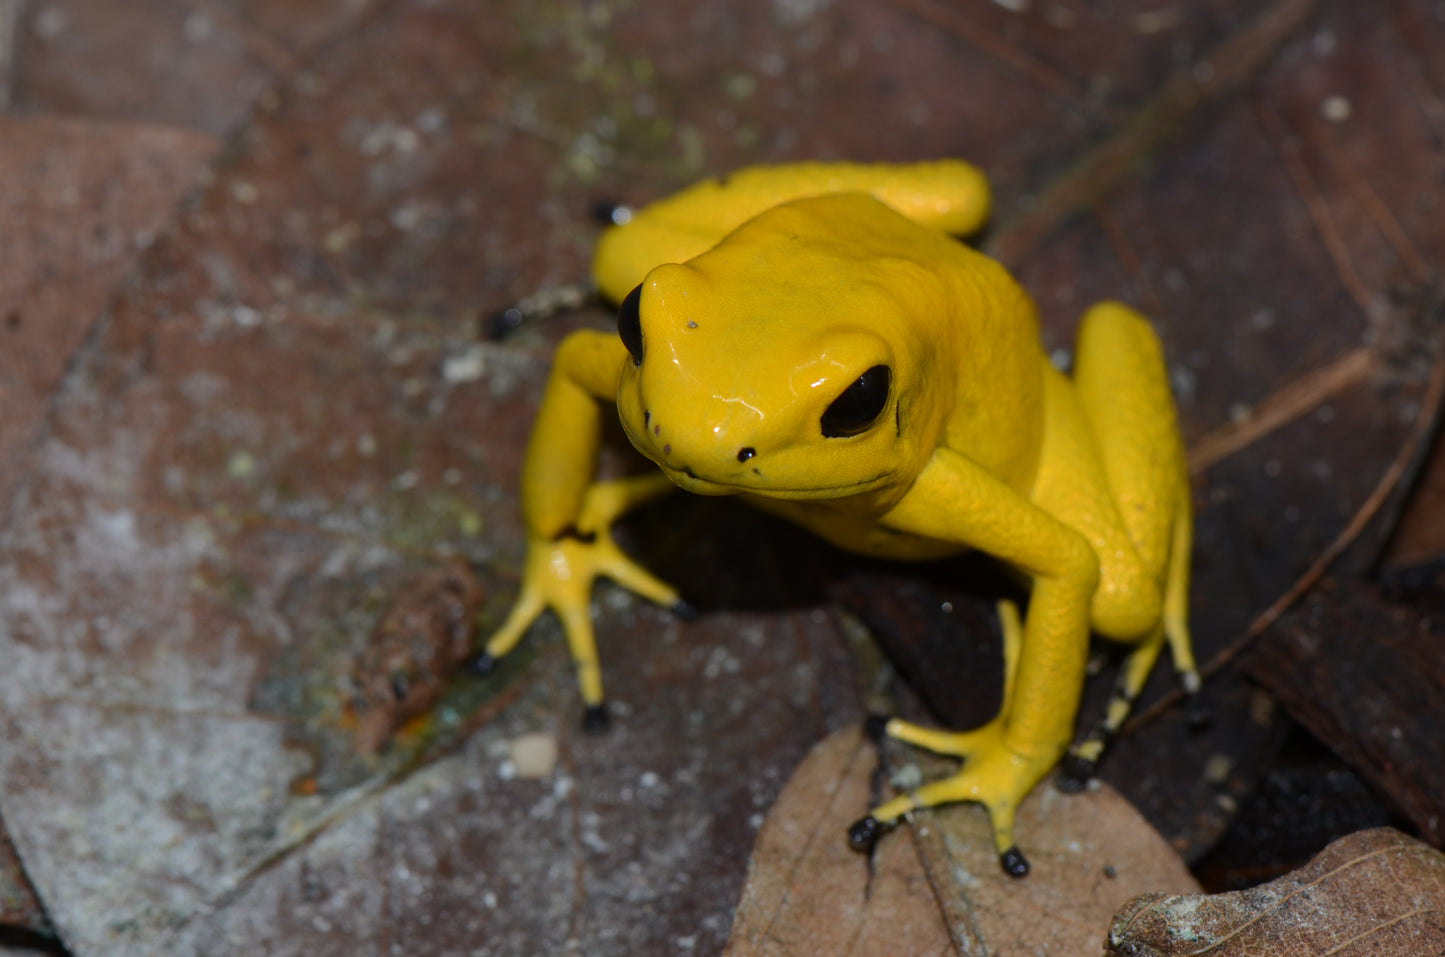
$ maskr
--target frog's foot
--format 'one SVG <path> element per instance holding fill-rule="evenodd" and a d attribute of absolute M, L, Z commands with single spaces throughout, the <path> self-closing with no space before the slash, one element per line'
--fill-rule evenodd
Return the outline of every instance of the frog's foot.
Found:
<path fill-rule="evenodd" d="M 539 615 L 549 608 L 556 613 L 563 627 L 585 707 L 583 726 L 588 732 L 601 732 L 609 726 L 590 611 L 591 588 L 597 577 L 607 577 L 626 588 L 685 617 L 695 614 L 670 585 L 660 581 L 623 553 L 606 530 L 584 534 L 569 530 L 551 541 L 533 540 L 529 545 L 520 592 L 506 620 L 466 666 L 476 674 L 492 672 L 501 658 L 513 649 Z"/>
<path fill-rule="evenodd" d="M 1003 870 L 1012 877 L 1024 877 L 1030 869 L 1027 861 L 1016 846 L 1014 835 L 1015 814 L 1021 801 L 1056 762 L 1056 757 L 1039 757 L 1016 751 L 1006 743 L 1002 722 L 997 720 L 974 731 L 956 735 L 933 731 L 920 736 L 913 731 L 928 731 L 896 720 L 887 722 L 887 734 L 905 740 L 925 738 L 934 743 L 922 745 L 935 751 L 934 744 L 943 744 L 966 752 L 965 766 L 956 775 L 928 784 L 884 803 L 849 828 L 849 842 L 856 850 L 865 851 L 887 830 L 914 810 L 965 801 L 982 804 L 989 813 L 995 845 Z"/>
<path fill-rule="evenodd" d="M 586 706 L 584 710 L 583 725 L 584 731 L 590 734 L 600 734 L 610 729 L 611 723 L 610 713 L 605 702 Z"/>

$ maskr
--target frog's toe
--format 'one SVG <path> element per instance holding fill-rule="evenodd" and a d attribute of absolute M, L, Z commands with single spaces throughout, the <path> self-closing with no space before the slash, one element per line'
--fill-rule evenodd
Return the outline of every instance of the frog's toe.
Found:
<path fill-rule="evenodd" d="M 863 729 L 865 736 L 875 744 L 881 744 L 887 735 L 888 726 L 891 716 L 871 712 L 865 719 Z"/>
<path fill-rule="evenodd" d="M 487 651 L 482 651 L 466 660 L 463 667 L 472 674 L 480 676 L 485 676 L 494 672 L 498 665 L 498 659 Z"/>
<path fill-rule="evenodd" d="M 921 726 L 896 718 L 880 718 L 883 733 L 896 740 L 940 754 L 967 759 L 975 754 L 995 746 L 1003 728 L 1002 718 L 997 718 L 982 726 L 965 732 L 957 732 Z"/>
<path fill-rule="evenodd" d="M 1082 792 L 1096 773 L 1096 761 L 1070 751 L 1061 763 L 1059 773 L 1055 780 L 1055 788 L 1061 792 L 1071 794 Z"/>
<path fill-rule="evenodd" d="M 876 843 L 883 833 L 890 829 L 891 825 L 885 824 L 876 817 L 870 814 L 853 823 L 848 829 L 848 840 L 851 848 L 855 851 L 862 853 L 870 853 Z"/>
<path fill-rule="evenodd" d="M 672 613 L 682 620 L 688 622 L 695 621 L 699 616 L 699 612 L 696 607 L 682 598 L 678 598 L 669 606 Z"/>
<path fill-rule="evenodd" d="M 1030 870 L 1030 866 L 1027 860 L 1016 846 L 1011 846 L 1000 854 L 1000 864 L 1005 873 L 1014 878 L 1021 878 L 1027 876 Z"/>
<path fill-rule="evenodd" d="M 1194 735 L 1208 730 L 1213 724 L 1213 715 L 1202 702 L 1199 695 L 1195 692 L 1186 696 L 1184 712 L 1185 723 L 1188 731 Z"/>
<path fill-rule="evenodd" d="M 583 717 L 583 731 L 589 734 L 601 734 L 609 730 L 611 726 L 611 719 L 609 710 L 605 702 L 586 706 Z"/>

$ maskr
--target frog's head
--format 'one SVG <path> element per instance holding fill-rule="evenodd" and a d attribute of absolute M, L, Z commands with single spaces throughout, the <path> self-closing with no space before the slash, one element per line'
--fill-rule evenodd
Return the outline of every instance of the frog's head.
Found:
<path fill-rule="evenodd" d="M 866 196 L 836 196 L 781 205 L 747 223 L 712 250 L 686 263 L 658 266 L 622 301 L 618 331 L 630 354 L 619 385 L 618 412 L 630 440 L 684 489 L 703 494 L 751 493 L 787 499 L 835 499 L 909 484 L 933 446 L 941 414 L 932 396 L 950 391 L 950 371 L 938 368 L 913 312 L 930 306 L 938 285 L 927 268 L 895 253 L 911 247 L 892 232 L 926 232 Z"/>

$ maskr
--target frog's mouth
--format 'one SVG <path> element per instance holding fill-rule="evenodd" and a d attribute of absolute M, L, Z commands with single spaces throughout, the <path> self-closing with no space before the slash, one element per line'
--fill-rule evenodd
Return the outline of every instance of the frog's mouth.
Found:
<path fill-rule="evenodd" d="M 886 485 L 894 479 L 894 473 L 886 471 L 848 482 L 823 485 L 799 485 L 790 483 L 782 476 L 771 476 L 765 465 L 761 470 L 748 459 L 739 458 L 739 468 L 726 470 L 730 473 L 720 476 L 715 472 L 701 472 L 688 463 L 672 461 L 674 451 L 670 445 L 648 434 L 645 419 L 640 425 L 623 411 L 619 417 L 624 433 L 635 448 L 654 463 L 677 487 L 694 494 L 712 496 L 748 495 L 781 500 L 805 500 L 838 499 L 872 492 Z"/>
<path fill-rule="evenodd" d="M 795 500 L 818 499 L 833 499 L 870 492 L 886 484 L 889 478 L 888 473 L 882 473 L 853 482 L 826 486 L 792 487 L 780 487 L 769 482 L 766 477 L 740 481 L 723 481 L 699 475 L 688 466 L 677 466 L 670 463 L 657 462 L 658 467 L 680 488 L 693 494 L 717 496 L 744 494 L 770 498 Z"/>

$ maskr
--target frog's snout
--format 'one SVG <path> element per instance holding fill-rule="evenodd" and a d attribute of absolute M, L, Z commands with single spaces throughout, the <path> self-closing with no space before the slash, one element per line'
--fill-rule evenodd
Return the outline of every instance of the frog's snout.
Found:
<path fill-rule="evenodd" d="M 638 449 L 668 472 L 696 481 L 729 485 L 736 481 L 744 471 L 760 475 L 755 462 L 760 455 L 754 445 L 736 445 L 727 441 L 720 428 L 698 429 L 689 427 L 686 421 L 679 430 L 672 430 L 648 409 L 642 413 L 642 432 L 631 436 Z"/>

